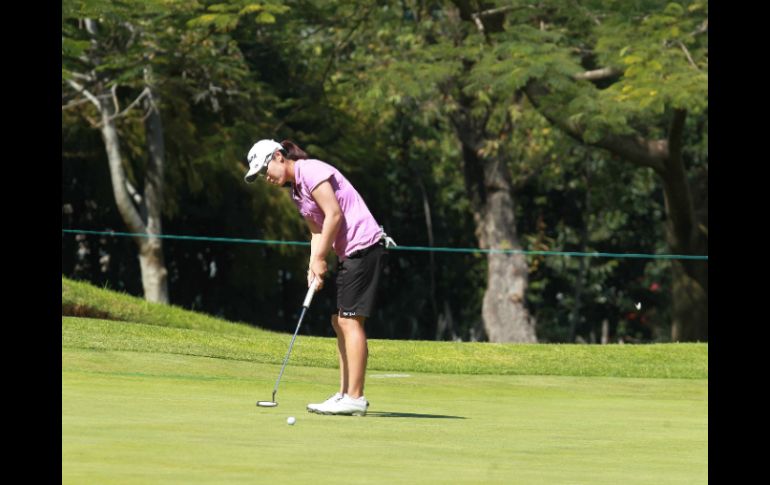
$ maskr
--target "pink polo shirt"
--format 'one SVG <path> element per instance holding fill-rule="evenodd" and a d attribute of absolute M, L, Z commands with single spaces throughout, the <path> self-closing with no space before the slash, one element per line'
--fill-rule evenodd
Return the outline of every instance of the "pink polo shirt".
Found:
<path fill-rule="evenodd" d="M 342 211 L 342 220 L 340 228 L 333 243 L 333 247 L 338 257 L 342 260 L 355 251 L 368 247 L 378 242 L 381 238 L 381 228 L 370 212 L 361 196 L 345 177 L 334 167 L 322 161 L 313 159 L 296 160 L 294 165 L 295 175 L 295 182 L 292 186 L 292 198 L 302 216 L 311 218 L 315 223 L 322 227 L 325 215 L 312 196 L 312 191 L 321 183 L 327 180 L 330 182 Z"/>

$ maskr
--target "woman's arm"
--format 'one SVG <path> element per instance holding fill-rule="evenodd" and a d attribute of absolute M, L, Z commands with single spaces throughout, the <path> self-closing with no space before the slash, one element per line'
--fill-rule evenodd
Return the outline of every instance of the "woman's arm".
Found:
<path fill-rule="evenodd" d="M 310 269 L 311 262 L 316 258 L 316 256 L 319 252 L 319 243 L 321 239 L 322 227 L 317 224 L 309 217 L 305 217 L 305 220 L 311 232 L 311 252 L 309 261 L 307 278 L 309 287 L 313 279 L 313 275 Z"/>
<path fill-rule="evenodd" d="M 318 277 L 319 281 L 319 290 L 322 286 L 322 277 L 327 272 L 326 256 L 331 249 L 342 222 L 342 212 L 333 189 L 330 182 L 327 180 L 318 185 L 311 193 L 315 201 L 324 213 L 324 221 L 319 234 L 313 231 L 314 228 L 311 225 L 311 257 L 309 267 L 312 276 Z M 313 223 L 316 230 L 319 229 L 317 224 Z"/>

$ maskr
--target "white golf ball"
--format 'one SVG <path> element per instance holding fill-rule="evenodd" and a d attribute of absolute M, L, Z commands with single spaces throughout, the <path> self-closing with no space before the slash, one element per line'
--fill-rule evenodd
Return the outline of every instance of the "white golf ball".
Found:
<path fill-rule="evenodd" d="M 288 417 L 287 420 L 287 424 L 292 425 L 294 425 L 296 421 L 295 417 Z"/>

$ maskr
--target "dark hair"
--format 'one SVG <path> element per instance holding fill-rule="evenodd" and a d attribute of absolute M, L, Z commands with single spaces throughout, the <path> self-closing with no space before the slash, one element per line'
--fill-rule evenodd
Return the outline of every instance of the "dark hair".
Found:
<path fill-rule="evenodd" d="M 283 147 L 283 151 L 286 157 L 292 160 L 296 160 L 305 159 L 309 158 L 308 154 L 293 142 L 287 139 L 280 142 Z"/>

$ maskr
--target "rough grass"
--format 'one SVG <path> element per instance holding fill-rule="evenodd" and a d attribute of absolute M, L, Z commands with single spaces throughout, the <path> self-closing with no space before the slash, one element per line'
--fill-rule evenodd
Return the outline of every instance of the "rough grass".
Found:
<path fill-rule="evenodd" d="M 461 374 L 542 375 L 675 378 L 702 379 L 708 377 L 708 345 L 703 343 L 633 345 L 513 344 L 387 340 L 370 339 L 369 343 L 370 355 L 369 370 L 385 370 Z M 274 364 L 281 363 L 292 335 L 263 330 L 243 323 L 231 322 L 168 305 L 151 304 L 139 298 L 62 278 L 62 347 L 70 348 L 159 352 Z M 296 365 L 337 368 L 336 342 L 329 338 L 299 336 L 292 354 L 292 362 Z M 81 308 L 81 314 L 100 318 L 66 317 L 75 308 Z"/>

